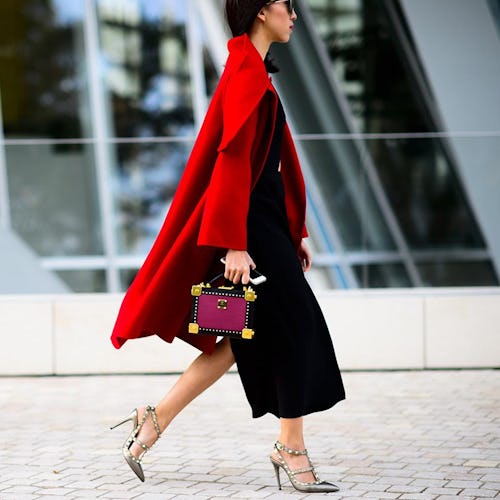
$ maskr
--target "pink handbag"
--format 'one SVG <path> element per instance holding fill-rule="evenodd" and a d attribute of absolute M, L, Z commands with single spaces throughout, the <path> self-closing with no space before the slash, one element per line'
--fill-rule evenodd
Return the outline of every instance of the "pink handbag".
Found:
<path fill-rule="evenodd" d="M 214 287 L 214 283 L 224 275 L 220 274 L 209 282 L 193 285 L 191 290 L 192 302 L 190 321 L 188 330 L 190 334 L 223 336 L 239 339 L 252 339 L 255 333 L 253 327 L 255 303 L 257 296 L 254 290 L 249 286 L 227 286 Z"/>

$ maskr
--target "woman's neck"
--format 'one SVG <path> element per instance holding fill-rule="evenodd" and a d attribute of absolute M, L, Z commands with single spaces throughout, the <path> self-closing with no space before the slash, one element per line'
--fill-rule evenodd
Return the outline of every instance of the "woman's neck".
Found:
<path fill-rule="evenodd" d="M 262 32 L 254 32 L 249 34 L 249 38 L 261 56 L 264 61 L 266 56 L 269 51 L 271 44 L 271 42 L 264 36 Z"/>

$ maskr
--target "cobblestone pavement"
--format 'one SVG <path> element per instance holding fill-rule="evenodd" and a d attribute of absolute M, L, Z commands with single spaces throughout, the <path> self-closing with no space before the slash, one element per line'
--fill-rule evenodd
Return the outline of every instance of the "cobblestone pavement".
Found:
<path fill-rule="evenodd" d="M 237 374 L 228 374 L 197 400 L 175 421 L 144 461 L 146 483 L 138 481 L 121 458 L 120 448 L 128 429 L 124 426 L 110 432 L 109 426 L 127 415 L 133 406 L 156 402 L 175 380 L 175 376 L 127 376 L 28 378 L 0 378 L 0 499 L 111 499 L 266 498 L 313 497 L 295 492 L 287 481 L 281 492 L 277 489 L 273 470 L 267 456 L 277 432 L 277 420 L 270 416 L 252 420 Z M 357 372 L 343 373 L 348 399 L 329 411 L 306 418 L 309 451 L 319 466 L 320 476 L 339 484 L 341 492 L 327 495 L 335 499 L 373 498 L 384 499 L 463 499 L 500 497 L 500 371 Z"/>

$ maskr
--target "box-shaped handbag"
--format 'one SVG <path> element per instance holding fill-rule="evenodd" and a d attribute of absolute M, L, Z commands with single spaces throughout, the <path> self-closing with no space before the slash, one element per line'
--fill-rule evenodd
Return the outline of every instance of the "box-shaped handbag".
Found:
<path fill-rule="evenodd" d="M 216 287 L 211 285 L 223 275 L 219 275 L 209 282 L 193 285 L 191 290 L 192 302 L 190 321 L 188 331 L 193 334 L 221 336 L 242 339 L 252 339 L 255 333 L 253 327 L 255 303 L 257 296 L 254 290 L 248 286 L 224 286 Z"/>

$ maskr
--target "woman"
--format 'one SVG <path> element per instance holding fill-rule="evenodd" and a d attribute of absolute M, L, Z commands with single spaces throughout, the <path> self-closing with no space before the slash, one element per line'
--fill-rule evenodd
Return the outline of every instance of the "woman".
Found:
<path fill-rule="evenodd" d="M 288 43 L 297 17 L 291 0 L 226 0 L 226 16 L 234 37 L 229 43 L 230 55 L 164 224 L 151 251 L 124 299 L 112 336 L 113 343 L 118 349 L 128 339 L 156 334 L 170 343 L 177 336 L 203 351 L 156 407 L 137 408 L 120 424 L 131 421 L 134 427 L 123 447 L 123 455 L 134 472 L 144 482 L 141 459 L 174 418 L 186 405 L 223 375 L 236 361 L 243 386 L 255 418 L 270 412 L 280 419 L 280 433 L 270 456 L 281 489 L 279 472 L 283 469 L 297 490 L 308 492 L 329 492 L 339 490 L 334 484 L 320 481 L 308 457 L 303 437 L 303 416 L 329 408 L 346 397 L 328 329 L 316 300 L 303 274 L 311 268 L 311 254 L 305 242 L 305 189 L 296 153 L 281 103 L 268 75 L 276 69 L 268 55 L 271 43 Z M 255 321 L 255 338 L 250 341 L 225 339 L 215 344 L 215 337 L 200 337 L 187 333 L 191 284 L 203 281 L 213 273 L 221 257 L 225 257 L 225 278 L 235 283 L 248 284 L 250 269 L 257 267 L 269 280 L 259 287 Z"/>

